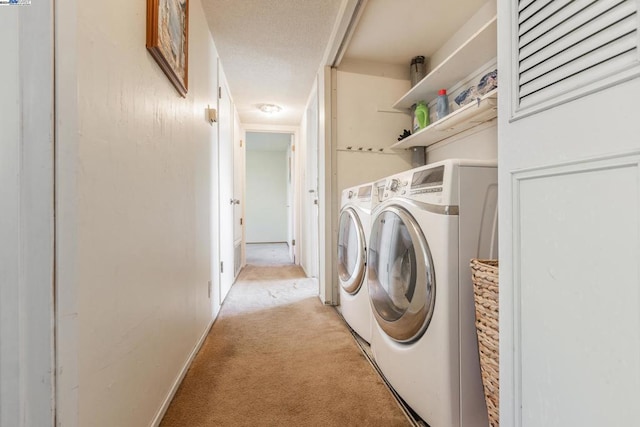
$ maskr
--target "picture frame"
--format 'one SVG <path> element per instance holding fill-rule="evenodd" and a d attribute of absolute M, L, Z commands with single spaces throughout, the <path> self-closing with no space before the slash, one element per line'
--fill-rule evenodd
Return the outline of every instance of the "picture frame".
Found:
<path fill-rule="evenodd" d="M 188 90 L 188 56 L 189 12 L 189 0 L 147 0 L 147 17 L 146 48 L 182 97 L 186 97 Z"/>

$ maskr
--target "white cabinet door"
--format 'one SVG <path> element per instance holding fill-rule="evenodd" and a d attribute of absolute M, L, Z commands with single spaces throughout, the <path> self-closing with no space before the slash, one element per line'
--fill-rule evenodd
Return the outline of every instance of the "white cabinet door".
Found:
<path fill-rule="evenodd" d="M 638 74 L 638 1 L 592 1 L 500 0 L 498 6 L 500 230 L 500 394 L 501 425 L 534 427 L 603 426 L 637 425 L 637 403 L 640 399 L 640 139 L 638 132 L 640 81 Z"/>

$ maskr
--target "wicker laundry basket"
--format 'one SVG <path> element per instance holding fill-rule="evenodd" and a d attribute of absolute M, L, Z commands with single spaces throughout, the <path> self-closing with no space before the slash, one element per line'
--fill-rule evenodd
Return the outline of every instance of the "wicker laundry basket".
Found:
<path fill-rule="evenodd" d="M 498 289 L 499 277 L 497 260 L 483 260 L 473 259 L 471 262 L 472 278 L 474 286 L 474 290 L 476 321 L 476 327 L 479 347 L 481 371 L 485 397 L 491 427 L 499 427 L 499 358 Z"/>

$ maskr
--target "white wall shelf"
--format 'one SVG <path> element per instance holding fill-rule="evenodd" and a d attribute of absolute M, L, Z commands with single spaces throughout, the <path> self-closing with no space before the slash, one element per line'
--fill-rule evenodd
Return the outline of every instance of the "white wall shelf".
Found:
<path fill-rule="evenodd" d="M 456 83 L 467 77 L 469 73 L 479 68 L 497 56 L 497 17 L 495 16 L 481 28 L 419 82 L 392 106 L 397 109 L 408 108 L 420 101 L 429 102 L 435 98 L 440 89 L 448 89 Z"/>
<path fill-rule="evenodd" d="M 442 119 L 435 122 L 416 133 L 398 142 L 391 146 L 392 149 L 404 149 L 419 146 L 428 146 L 489 121 L 497 117 L 497 89 L 495 89 L 481 97 L 479 103 L 477 100 L 466 105 L 452 112 Z"/>

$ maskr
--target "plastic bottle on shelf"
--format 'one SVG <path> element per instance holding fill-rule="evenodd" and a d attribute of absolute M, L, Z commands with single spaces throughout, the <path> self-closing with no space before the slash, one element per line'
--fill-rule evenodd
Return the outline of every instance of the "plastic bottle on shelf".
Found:
<path fill-rule="evenodd" d="M 425 128 L 429 125 L 429 111 L 425 101 L 421 101 L 416 104 L 415 115 L 416 121 L 418 125 L 418 130 Z"/>
<path fill-rule="evenodd" d="M 415 113 L 417 105 L 418 104 L 413 104 L 411 107 L 411 117 L 412 121 L 411 128 L 411 133 L 415 133 L 420 129 L 419 126 L 417 118 Z"/>
<path fill-rule="evenodd" d="M 446 89 L 442 89 L 438 92 L 438 96 L 436 104 L 436 115 L 438 121 L 444 117 L 449 114 L 449 103 Z"/>

